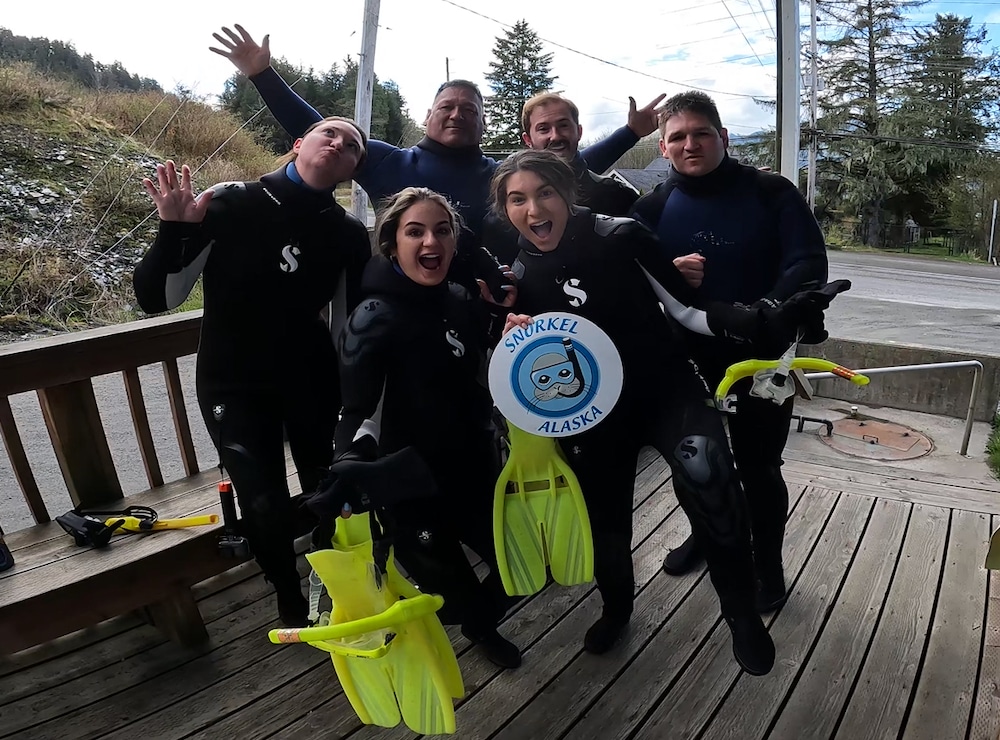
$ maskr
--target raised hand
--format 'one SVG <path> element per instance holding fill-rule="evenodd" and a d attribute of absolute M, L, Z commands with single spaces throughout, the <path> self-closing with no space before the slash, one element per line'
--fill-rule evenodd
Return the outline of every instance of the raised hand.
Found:
<path fill-rule="evenodd" d="M 630 96 L 628 100 L 630 104 L 627 125 L 639 138 L 646 136 L 657 130 L 659 111 L 655 108 L 667 95 L 661 94 L 641 109 L 637 109 L 636 100 Z"/>
<path fill-rule="evenodd" d="M 190 169 L 187 165 L 182 165 L 180 181 L 178 181 L 175 163 L 169 159 L 165 164 L 157 164 L 157 185 L 149 178 L 143 179 L 142 183 L 147 193 L 155 204 L 161 221 L 199 223 L 203 221 L 213 194 L 211 190 L 206 191 L 196 198 L 193 192 Z"/>
<path fill-rule="evenodd" d="M 225 48 L 209 47 L 209 50 L 230 60 L 235 67 L 246 76 L 250 77 L 266 70 L 270 65 L 269 34 L 263 37 L 262 42 L 258 45 L 244 28 L 238 24 L 233 24 L 239 36 L 228 28 L 223 26 L 222 31 L 228 38 L 224 37 L 218 33 L 212 33 L 213 37 Z"/>

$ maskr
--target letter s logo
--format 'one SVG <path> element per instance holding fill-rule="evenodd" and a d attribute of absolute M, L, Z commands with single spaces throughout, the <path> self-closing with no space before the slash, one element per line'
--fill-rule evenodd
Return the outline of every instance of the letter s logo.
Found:
<path fill-rule="evenodd" d="M 563 291 L 569 298 L 569 304 L 573 307 L 580 307 L 587 301 L 588 297 L 587 293 L 580 288 L 580 280 L 575 278 L 569 278 L 563 285 Z"/>
<path fill-rule="evenodd" d="M 465 350 L 465 346 L 459 339 L 457 333 L 454 329 L 449 329 L 446 333 L 445 338 L 448 344 L 453 348 L 452 352 L 456 357 L 460 357 L 464 356 Z"/>
<path fill-rule="evenodd" d="M 297 246 L 287 245 L 282 249 L 282 261 L 280 265 L 281 270 L 285 272 L 294 272 L 299 268 L 299 263 L 296 257 L 302 254 Z"/>

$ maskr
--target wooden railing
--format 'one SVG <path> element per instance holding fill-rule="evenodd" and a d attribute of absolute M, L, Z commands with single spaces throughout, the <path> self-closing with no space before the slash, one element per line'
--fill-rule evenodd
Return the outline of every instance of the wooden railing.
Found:
<path fill-rule="evenodd" d="M 15 420 L 9 397 L 21 393 L 35 391 L 55 455 L 74 506 L 104 505 L 124 496 L 98 409 L 92 378 L 112 373 L 122 372 L 131 416 L 148 483 L 151 488 L 164 484 L 140 384 L 138 367 L 161 363 L 185 476 L 199 472 L 176 359 L 196 353 L 201 321 L 201 311 L 193 311 L 8 345 L 0 347 L 0 433 L 15 476 L 36 524 L 50 521 Z"/>

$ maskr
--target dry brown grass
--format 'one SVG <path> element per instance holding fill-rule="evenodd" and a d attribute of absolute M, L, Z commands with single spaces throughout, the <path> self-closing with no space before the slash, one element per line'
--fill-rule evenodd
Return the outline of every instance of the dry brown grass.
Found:
<path fill-rule="evenodd" d="M 56 249 L 52 246 L 88 245 L 106 253 L 121 241 L 119 237 L 144 219 L 153 208 L 139 181 L 149 175 L 141 161 L 172 159 L 200 170 L 195 180 L 199 189 L 223 181 L 253 180 L 276 167 L 276 157 L 258 144 L 252 133 L 241 129 L 242 121 L 197 100 L 184 99 L 174 94 L 90 90 L 46 77 L 27 64 L 0 64 L 0 121 L 27 129 L 43 129 L 47 138 L 104 143 L 90 148 L 117 152 L 114 159 L 87 188 L 76 211 L 45 244 L 23 239 L 27 225 L 9 221 L 0 225 L 0 330 L 17 330 L 33 323 L 62 329 L 122 321 L 134 317 L 131 285 L 103 285 L 91 275 L 89 257 L 82 257 L 69 249 Z M 194 291 L 186 308 L 200 305 L 200 292 Z M 116 155 L 123 142 L 122 157 Z"/>
<path fill-rule="evenodd" d="M 47 108 L 62 108 L 67 106 L 73 101 L 76 89 L 73 85 L 40 75 L 32 65 L 19 62 L 0 65 L 0 114 L 8 113 L 23 114 Z"/>
<path fill-rule="evenodd" d="M 187 164 L 194 169 L 203 168 L 204 175 L 198 178 L 201 183 L 255 179 L 275 166 L 275 156 L 260 146 L 251 132 L 240 129 L 242 122 L 226 112 L 216 110 L 198 101 L 183 99 L 173 94 L 90 91 L 81 94 L 81 101 L 86 112 L 109 123 L 120 132 L 129 135 L 163 159 L 172 159 L 179 164 Z"/>
<path fill-rule="evenodd" d="M 39 247 L 18 248 L 0 243 L 0 328 L 7 331 L 22 331 L 34 324 L 41 324 L 52 328 L 66 330 L 97 324 L 117 323 L 128 319 L 127 310 L 113 290 L 96 283 L 84 269 L 84 261 L 71 253 Z M 53 293 L 56 287 L 60 296 L 54 301 Z"/>

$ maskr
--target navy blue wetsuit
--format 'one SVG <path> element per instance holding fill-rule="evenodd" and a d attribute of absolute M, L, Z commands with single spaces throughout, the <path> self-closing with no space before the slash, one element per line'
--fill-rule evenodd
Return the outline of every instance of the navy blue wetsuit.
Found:
<path fill-rule="evenodd" d="M 715 171 L 700 177 L 689 177 L 672 170 L 669 179 L 635 203 L 635 216 L 657 233 L 664 255 L 671 259 L 698 251 L 705 257 L 703 283 L 693 294 L 699 302 L 779 303 L 799 291 L 826 282 L 828 265 L 824 241 L 818 224 L 795 186 L 784 177 L 746 166 L 727 156 Z M 750 382 L 736 385 L 737 413 L 729 418 L 732 448 L 748 500 L 758 570 L 773 572 L 780 567 L 782 542 L 788 506 L 788 492 L 780 472 L 792 409 L 792 399 L 781 406 L 749 395 Z M 690 335 L 688 341 L 692 356 L 713 388 L 722 378 L 728 365 L 754 357 L 775 357 L 784 347 L 751 346 L 719 338 Z"/>

